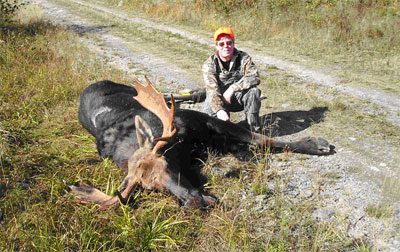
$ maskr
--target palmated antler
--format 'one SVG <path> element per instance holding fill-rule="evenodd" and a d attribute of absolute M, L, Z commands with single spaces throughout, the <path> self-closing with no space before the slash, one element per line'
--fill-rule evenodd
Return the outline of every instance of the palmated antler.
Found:
<path fill-rule="evenodd" d="M 132 97 L 137 100 L 141 105 L 154 114 L 162 121 L 163 127 L 163 132 L 161 137 L 153 139 L 158 142 L 154 147 L 152 151 L 153 153 L 157 153 L 161 148 L 167 144 L 165 140 L 170 138 L 174 136 L 177 131 L 177 127 L 173 124 L 175 112 L 175 102 L 171 94 L 171 108 L 168 107 L 164 98 L 162 94 L 156 90 L 154 88 L 148 78 L 145 75 L 145 79 L 148 84 L 144 85 L 137 80 L 135 80 L 136 84 L 134 87 L 139 95 Z"/>

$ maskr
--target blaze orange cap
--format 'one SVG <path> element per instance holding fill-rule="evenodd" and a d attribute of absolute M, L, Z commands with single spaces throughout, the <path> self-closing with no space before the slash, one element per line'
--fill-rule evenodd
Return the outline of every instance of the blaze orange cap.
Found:
<path fill-rule="evenodd" d="M 223 35 L 224 34 L 229 35 L 234 41 L 235 39 L 235 37 L 232 29 L 228 27 L 221 27 L 217 29 L 214 34 L 214 42 L 216 42 L 218 40 L 219 36 Z"/>

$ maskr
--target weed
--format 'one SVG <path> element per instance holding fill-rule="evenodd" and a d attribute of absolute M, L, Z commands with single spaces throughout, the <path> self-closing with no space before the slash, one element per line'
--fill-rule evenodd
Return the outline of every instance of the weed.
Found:
<path fill-rule="evenodd" d="M 174 216 L 171 216 L 165 220 L 160 220 L 160 217 L 164 210 L 164 206 L 162 206 L 157 214 L 153 220 L 149 220 L 144 226 L 144 230 L 142 230 L 141 234 L 142 238 L 140 242 L 140 247 L 142 251 L 145 251 L 159 247 L 161 247 L 156 245 L 159 243 L 169 244 L 167 245 L 170 246 L 176 247 L 177 243 L 181 242 L 168 235 L 169 231 L 173 226 L 184 223 L 188 222 L 181 220 L 173 221 Z"/>
<path fill-rule="evenodd" d="M 263 184 L 254 184 L 252 188 L 253 192 L 257 195 L 265 195 L 271 193 L 270 189 L 265 185 Z"/>
<path fill-rule="evenodd" d="M 340 175 L 336 172 L 329 172 L 322 175 L 325 179 L 326 178 L 332 180 L 336 180 L 340 178 Z"/>
<path fill-rule="evenodd" d="M 382 204 L 373 205 L 371 204 L 367 206 L 364 210 L 366 213 L 372 217 L 380 219 L 383 218 L 392 218 L 394 214 L 394 208 L 391 206 L 386 204 L 380 203 Z"/>

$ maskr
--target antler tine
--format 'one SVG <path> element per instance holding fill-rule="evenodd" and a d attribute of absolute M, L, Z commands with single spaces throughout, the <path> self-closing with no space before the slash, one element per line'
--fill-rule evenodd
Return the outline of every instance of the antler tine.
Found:
<path fill-rule="evenodd" d="M 154 147 L 152 151 L 153 153 L 157 153 L 157 151 L 167 144 L 166 139 L 173 137 L 177 130 L 177 129 L 173 122 L 175 114 L 175 102 L 171 94 L 171 108 L 168 107 L 162 94 L 156 90 L 154 88 L 148 78 L 145 75 L 145 79 L 148 85 L 144 85 L 137 80 L 135 80 L 136 84 L 134 87 L 139 95 L 132 97 L 137 100 L 141 105 L 154 114 L 162 121 L 163 127 L 163 132 L 161 137 L 154 139 L 157 143 Z"/>

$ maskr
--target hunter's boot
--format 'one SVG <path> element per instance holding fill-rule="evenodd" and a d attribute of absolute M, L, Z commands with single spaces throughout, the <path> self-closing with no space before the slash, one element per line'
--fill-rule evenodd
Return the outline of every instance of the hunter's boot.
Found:
<path fill-rule="evenodd" d="M 260 133 L 262 132 L 261 124 L 260 122 L 259 113 L 247 113 L 246 115 L 247 121 L 250 127 L 250 128 L 253 132 Z"/>

